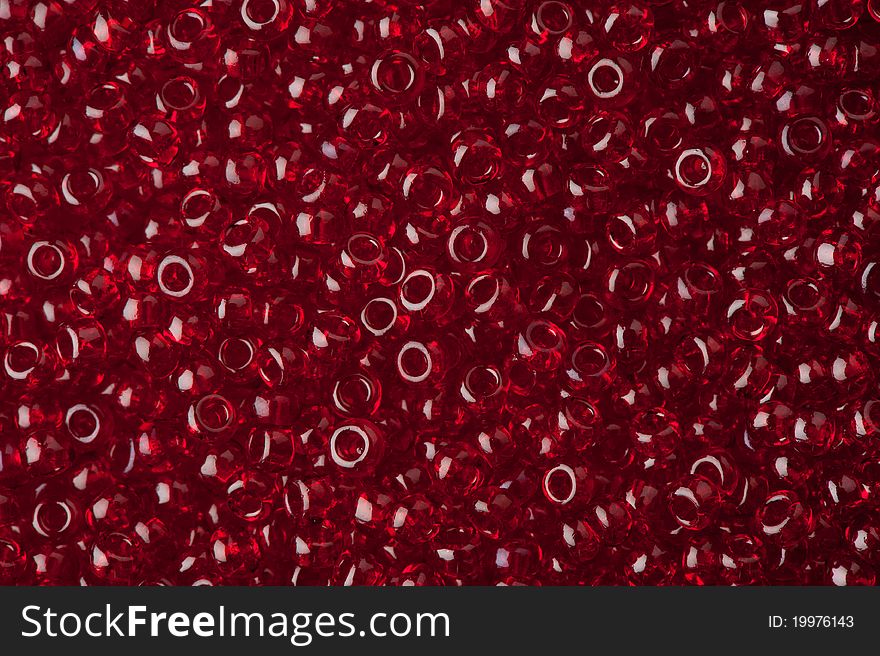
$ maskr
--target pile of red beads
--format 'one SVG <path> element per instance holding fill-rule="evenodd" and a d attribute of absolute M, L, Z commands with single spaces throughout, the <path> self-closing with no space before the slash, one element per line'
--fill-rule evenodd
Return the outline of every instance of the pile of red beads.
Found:
<path fill-rule="evenodd" d="M 0 25 L 0 584 L 873 584 L 880 559 L 880 132 L 880 3 L 875 0 L 643 0 L 639 2 L 536 0 L 137 0 L 1 0 Z"/>

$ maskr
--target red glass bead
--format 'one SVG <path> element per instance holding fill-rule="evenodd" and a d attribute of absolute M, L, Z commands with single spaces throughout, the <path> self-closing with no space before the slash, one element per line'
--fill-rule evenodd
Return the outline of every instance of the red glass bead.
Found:
<path fill-rule="evenodd" d="M 788 547 L 795 546 L 807 536 L 813 528 L 815 524 L 812 510 L 801 501 L 794 492 L 784 490 L 770 494 L 764 502 L 758 512 L 757 521 L 759 530 L 764 539 Z"/>
<path fill-rule="evenodd" d="M 343 473 L 363 475 L 373 471 L 382 458 L 384 447 L 384 438 L 378 427 L 366 420 L 354 420 L 349 422 L 337 425 L 330 434 L 328 442 L 328 455 L 330 462 L 340 469 Z"/>

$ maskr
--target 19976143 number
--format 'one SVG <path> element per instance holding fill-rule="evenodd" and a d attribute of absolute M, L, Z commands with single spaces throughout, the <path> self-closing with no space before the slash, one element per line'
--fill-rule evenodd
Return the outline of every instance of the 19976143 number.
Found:
<path fill-rule="evenodd" d="M 778 615 L 770 615 L 768 618 L 768 626 L 771 628 L 819 628 L 823 629 L 838 628 L 854 628 L 854 617 L 851 615 L 796 615 L 785 617 Z"/>

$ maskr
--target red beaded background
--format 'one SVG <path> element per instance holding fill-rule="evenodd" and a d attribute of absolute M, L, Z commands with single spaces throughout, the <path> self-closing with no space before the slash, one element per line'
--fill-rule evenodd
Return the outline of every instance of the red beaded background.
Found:
<path fill-rule="evenodd" d="M 873 0 L 651 1 L 407 0 L 0 0 L 0 582 L 7 584 L 873 584 L 880 555 L 880 335 L 880 144 L 877 90 L 880 79 L 880 2 Z"/>

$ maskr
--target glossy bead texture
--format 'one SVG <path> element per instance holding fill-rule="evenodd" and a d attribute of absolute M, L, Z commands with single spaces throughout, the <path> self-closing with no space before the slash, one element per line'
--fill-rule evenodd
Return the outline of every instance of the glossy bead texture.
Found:
<path fill-rule="evenodd" d="M 427 2 L 282 0 L 9 2 L 0 11 L 0 584 L 469 585 L 653 585 L 874 584 L 880 560 L 880 291 L 880 4 L 872 1 L 472 0 Z"/>

